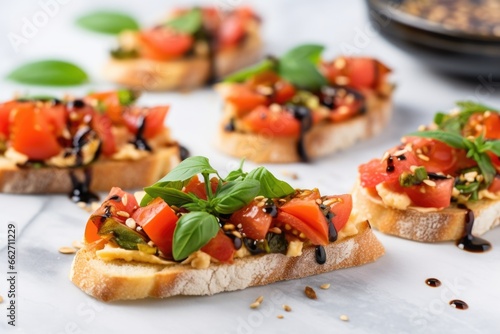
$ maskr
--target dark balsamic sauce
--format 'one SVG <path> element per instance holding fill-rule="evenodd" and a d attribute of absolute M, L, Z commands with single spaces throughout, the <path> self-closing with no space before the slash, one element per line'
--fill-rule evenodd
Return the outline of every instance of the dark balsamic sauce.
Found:
<path fill-rule="evenodd" d="M 265 249 L 262 247 L 260 247 L 260 243 L 256 240 L 249 238 L 243 238 L 243 242 L 245 245 L 248 251 L 253 255 L 260 254 L 265 252 Z"/>
<path fill-rule="evenodd" d="M 325 263 L 326 261 L 326 252 L 323 246 L 316 246 L 315 250 L 315 254 L 316 262 L 321 265 Z"/>
<path fill-rule="evenodd" d="M 480 253 L 490 250 L 492 247 L 488 241 L 478 237 L 472 235 L 472 231 L 474 223 L 474 212 L 461 203 L 457 206 L 461 209 L 466 210 L 465 217 L 465 229 L 463 237 L 456 242 L 457 247 L 466 251 Z"/>
<path fill-rule="evenodd" d="M 298 105 L 288 105 L 287 107 L 288 109 L 294 117 L 296 119 L 300 122 L 300 132 L 298 141 L 296 146 L 299 157 L 302 162 L 309 162 L 309 157 L 306 150 L 304 140 L 305 134 L 309 131 L 312 126 L 312 114 L 310 109 L 304 106 Z"/>
<path fill-rule="evenodd" d="M 138 150 L 151 151 L 151 148 L 147 143 L 144 137 L 144 132 L 146 124 L 146 117 L 144 116 L 140 116 L 138 120 L 138 127 L 136 136 L 133 142 L 132 142 L 134 145 Z"/>
<path fill-rule="evenodd" d="M 90 203 L 94 201 L 98 201 L 99 199 L 98 195 L 90 191 L 90 185 L 92 177 L 92 173 L 90 169 L 84 169 L 84 176 L 83 180 L 79 180 L 73 171 L 70 172 L 70 177 L 72 184 L 73 188 L 69 195 L 70 199 L 74 202 L 81 202 Z"/>
<path fill-rule="evenodd" d="M 360 92 L 352 88 L 347 87 L 329 86 L 323 86 L 319 94 L 320 104 L 333 111 L 335 109 L 341 105 L 338 102 L 343 100 L 345 96 L 350 94 L 354 97 L 354 101 L 360 104 L 359 110 L 359 114 L 363 114 L 366 113 L 366 104 L 364 95 Z"/>
<path fill-rule="evenodd" d="M 273 200 L 269 199 L 268 199 L 265 204 L 263 208 L 263 211 L 267 214 L 272 215 L 270 216 L 274 218 L 277 216 L 278 212 L 277 206 L 275 204 Z"/>
<path fill-rule="evenodd" d="M 449 178 L 445 175 L 437 174 L 436 173 L 428 172 L 428 175 L 429 179 L 434 180 L 443 180 Z"/>
<path fill-rule="evenodd" d="M 395 171 L 394 160 L 393 161 L 393 156 L 389 156 L 387 159 L 387 164 L 386 171 L 387 173 L 391 173 Z"/>
<path fill-rule="evenodd" d="M 89 137 L 93 135 L 94 131 L 90 128 L 85 126 L 79 129 L 73 138 L 73 144 L 72 142 L 73 150 L 68 154 L 75 154 L 76 158 L 75 165 L 79 166 L 83 165 L 83 157 L 82 150 L 85 144 L 89 143 Z M 99 148 L 94 159 L 98 158 L 100 152 Z"/>
<path fill-rule="evenodd" d="M 180 160 L 182 161 L 190 157 L 190 152 L 187 148 L 182 145 L 179 144 L 179 150 Z"/>
<path fill-rule="evenodd" d="M 469 308 L 467 303 L 461 300 L 452 300 L 449 302 L 450 306 L 451 306 L 457 309 L 463 310 L 467 310 Z"/>
<path fill-rule="evenodd" d="M 235 125 L 235 121 L 234 118 L 231 118 L 228 123 L 224 126 L 224 130 L 227 132 L 234 132 L 236 129 Z"/>
<path fill-rule="evenodd" d="M 425 282 L 427 286 L 433 287 L 437 287 L 441 286 L 441 281 L 439 279 L 433 278 L 427 278 Z"/>

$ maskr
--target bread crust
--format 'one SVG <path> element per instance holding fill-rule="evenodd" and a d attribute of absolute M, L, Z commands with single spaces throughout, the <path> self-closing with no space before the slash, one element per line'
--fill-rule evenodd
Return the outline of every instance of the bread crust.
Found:
<path fill-rule="evenodd" d="M 358 234 L 337 241 L 326 246 L 327 260 L 325 264 L 320 265 L 315 262 L 315 248 L 311 246 L 304 249 L 302 255 L 298 257 L 287 257 L 281 254 L 269 254 L 235 259 L 233 264 L 217 264 L 213 263 L 206 269 L 194 269 L 189 265 L 177 265 L 166 267 L 159 265 L 140 263 L 128 263 L 122 260 L 115 260 L 106 262 L 96 257 L 95 250 L 88 246 L 79 250 L 74 259 L 70 275 L 71 281 L 86 293 L 100 300 L 107 301 L 144 298 L 149 297 L 160 298 L 178 295 L 210 295 L 221 292 L 238 290 L 253 286 L 263 285 L 279 281 L 299 278 L 372 262 L 384 254 L 384 248 L 373 233 L 368 222 L 363 222 L 358 225 Z"/>
<path fill-rule="evenodd" d="M 368 219 L 373 227 L 384 233 L 393 235 L 404 238 L 422 242 L 435 242 L 457 240 L 464 236 L 465 230 L 465 218 L 466 210 L 458 208 L 454 203 L 449 207 L 442 210 L 430 212 L 423 212 L 411 209 L 407 210 L 400 210 L 388 207 L 368 194 L 362 186 L 357 182 L 352 192 L 353 204 L 353 210 L 359 219 Z M 500 201 L 485 199 L 467 203 L 467 207 L 474 212 L 475 219 L 472 232 L 473 235 L 480 236 L 496 226 L 500 225 Z"/>
<path fill-rule="evenodd" d="M 172 144 L 171 146 L 163 147 L 139 160 L 119 160 L 101 159 L 84 168 L 61 168 L 53 167 L 31 168 L 24 168 L 13 165 L 0 167 L 0 192 L 21 194 L 52 193 L 70 193 L 73 188 L 70 174 L 73 173 L 80 180 L 84 180 L 85 169 L 90 170 L 91 175 L 90 190 L 95 191 L 107 191 L 118 184 L 121 188 L 128 189 L 140 188 L 155 182 L 181 161 L 178 144 Z"/>
<path fill-rule="evenodd" d="M 304 143 L 309 159 L 319 158 L 349 147 L 358 141 L 374 136 L 381 132 L 390 119 L 392 111 L 391 94 L 385 95 L 373 93 L 366 94 L 366 113 L 338 123 L 321 123 L 314 126 L 305 134 Z M 225 122 L 220 127 L 216 145 L 222 152 L 235 157 L 248 159 L 258 163 L 268 162 L 273 163 L 288 163 L 302 161 L 296 149 L 298 138 L 288 137 L 278 137 L 271 134 L 257 134 L 234 131 L 230 132 L 224 129 Z"/>

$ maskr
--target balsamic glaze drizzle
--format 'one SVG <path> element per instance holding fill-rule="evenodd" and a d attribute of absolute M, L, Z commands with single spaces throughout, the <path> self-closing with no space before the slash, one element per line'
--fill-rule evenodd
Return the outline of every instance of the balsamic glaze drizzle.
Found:
<path fill-rule="evenodd" d="M 235 121 L 234 118 L 231 118 L 228 123 L 224 126 L 224 130 L 228 132 L 234 132 L 236 129 L 235 125 Z"/>
<path fill-rule="evenodd" d="M 83 180 L 79 180 L 74 171 L 72 171 L 69 173 L 73 188 L 69 195 L 70 199 L 75 202 L 81 202 L 90 203 L 93 201 L 98 201 L 99 199 L 98 195 L 90 191 L 90 185 L 92 178 L 92 173 L 91 169 L 84 169 L 84 175 Z"/>
<path fill-rule="evenodd" d="M 310 109 L 304 106 L 298 105 L 287 105 L 287 110 L 289 110 L 296 120 L 297 119 L 300 123 L 300 131 L 299 138 L 297 144 L 297 152 L 301 161 L 303 162 L 307 162 L 310 160 L 306 150 L 304 140 L 305 134 L 309 131 L 312 126 L 312 114 Z"/>
<path fill-rule="evenodd" d="M 147 143 L 144 137 L 143 137 L 146 124 L 146 117 L 142 115 L 141 115 L 138 120 L 138 127 L 136 137 L 134 141 L 132 142 L 138 150 L 151 151 L 151 148 Z"/>
<path fill-rule="evenodd" d="M 439 279 L 433 278 L 427 278 L 425 282 L 427 286 L 433 287 L 437 287 L 441 286 L 441 281 Z"/>
<path fill-rule="evenodd" d="M 315 250 L 315 254 L 316 262 L 321 265 L 325 263 L 326 261 L 326 252 L 323 246 L 316 246 Z"/>
<path fill-rule="evenodd" d="M 387 164 L 386 171 L 387 173 L 391 173 L 395 171 L 395 169 L 393 157 L 391 154 L 387 159 Z"/>
<path fill-rule="evenodd" d="M 180 160 L 182 161 L 186 159 L 191 155 L 189 150 L 185 147 L 184 146 L 179 144 L 179 150 Z"/>
<path fill-rule="evenodd" d="M 269 199 L 268 199 L 265 204 L 263 208 L 263 211 L 268 214 L 272 216 L 271 217 L 275 218 L 277 216 L 278 212 L 277 206 L 275 204 L 273 200 Z"/>
<path fill-rule="evenodd" d="M 462 204 L 458 204 L 458 208 L 466 210 L 465 217 L 465 228 L 463 237 L 456 242 L 457 247 L 466 251 L 479 253 L 487 251 L 491 249 L 492 247 L 490 243 L 484 239 L 477 237 L 472 235 L 472 231 L 475 219 L 474 212 Z"/>

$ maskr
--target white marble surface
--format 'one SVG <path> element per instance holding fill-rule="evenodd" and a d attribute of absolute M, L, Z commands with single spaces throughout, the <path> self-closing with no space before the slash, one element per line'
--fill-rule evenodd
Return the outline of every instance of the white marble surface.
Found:
<path fill-rule="evenodd" d="M 68 277 L 72 256 L 58 253 L 58 248 L 81 238 L 88 214 L 69 201 L 66 196 L 16 196 L 1 194 L 0 202 L 0 294 L 5 300 L 0 306 L 0 332 L 28 333 L 137 333 L 148 331 L 175 333 L 293 333 L 297 332 L 378 333 L 494 333 L 500 330 L 499 304 L 500 298 L 500 229 L 489 232 L 486 237 L 495 247 L 486 254 L 472 254 L 461 251 L 451 243 L 428 245 L 377 234 L 386 247 L 386 255 L 376 263 L 308 278 L 208 297 L 175 298 L 164 300 L 150 300 L 105 304 L 92 299 L 73 286 Z M 398 87 L 395 97 L 395 115 L 385 133 L 368 142 L 360 143 L 348 151 L 310 164 L 276 165 L 268 166 L 278 175 L 291 170 L 299 175 L 299 180 L 288 180 L 296 187 L 319 186 L 324 193 L 348 192 L 356 176 L 356 166 L 393 145 L 402 134 L 430 121 L 434 111 L 450 108 L 455 100 L 467 98 L 500 106 L 499 87 L 482 84 L 480 79 L 461 81 L 442 77 L 432 72 L 376 35 L 368 23 L 366 10 L 362 1 L 261 1 L 253 3 L 265 19 L 264 31 L 268 52 L 279 53 L 296 44 L 308 41 L 321 42 L 328 46 L 328 55 L 332 56 L 346 50 L 379 57 L 394 69 L 393 79 Z M 0 77 L 18 63 L 43 57 L 63 57 L 81 64 L 92 76 L 92 83 L 86 86 L 68 89 L 52 89 L 15 85 L 0 79 L 0 100 L 8 99 L 14 93 L 83 93 L 89 90 L 112 87 L 99 78 L 99 72 L 114 39 L 78 30 L 72 23 L 79 13 L 95 8 L 119 8 L 133 13 L 144 23 L 150 22 L 171 6 L 167 0 L 161 6 L 155 1 L 66 1 L 55 15 L 15 53 L 7 38 L 9 32 L 20 33 L 25 18 L 31 20 L 42 8 L 38 1 L 3 2 L 0 12 Z M 217 96 L 208 89 L 186 94 L 145 94 L 141 102 L 146 104 L 169 103 L 173 106 L 167 122 L 172 126 L 174 135 L 195 154 L 208 155 L 214 165 L 223 170 L 235 165 L 236 161 L 220 154 L 209 145 L 216 128 L 221 105 Z M 17 314 L 16 327 L 7 326 L 7 271 L 6 234 L 9 221 L 17 225 Z M 302 291 L 305 285 L 316 287 L 323 283 L 332 283 L 330 290 L 317 290 L 319 297 L 315 302 L 305 298 Z M 446 303 L 453 298 L 464 299 L 471 307 L 466 311 L 455 310 Z M 423 283 L 427 277 L 437 277 L 445 284 L 433 290 Z M 259 295 L 266 296 L 261 310 L 251 310 L 248 306 Z M 217 0 L 209 3 L 224 6 L 231 6 L 240 0 Z M 286 314 L 280 307 L 284 302 L 294 309 Z M 350 322 L 339 321 L 340 314 L 349 315 Z M 285 314 L 285 319 L 276 319 L 277 314 Z"/>

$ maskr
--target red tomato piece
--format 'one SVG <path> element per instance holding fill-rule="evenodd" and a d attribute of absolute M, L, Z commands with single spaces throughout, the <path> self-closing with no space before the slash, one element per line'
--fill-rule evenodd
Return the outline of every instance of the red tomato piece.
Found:
<path fill-rule="evenodd" d="M 103 202 L 99 208 L 92 214 L 90 218 L 98 228 L 104 221 L 101 217 L 107 217 L 112 218 L 120 223 L 124 223 L 127 218 L 123 215 L 118 215 L 118 211 L 126 212 L 130 217 L 135 211 L 139 206 L 138 202 L 133 194 L 124 191 L 118 187 L 113 187 L 107 197 Z"/>
<path fill-rule="evenodd" d="M 84 235 L 84 241 L 87 243 L 91 243 L 101 239 L 101 237 L 98 233 L 98 229 L 97 227 L 91 219 L 89 219 L 86 225 Z"/>
<path fill-rule="evenodd" d="M 267 97 L 264 96 L 254 91 L 250 87 L 243 85 L 233 85 L 226 99 L 229 103 L 233 104 L 236 108 L 236 112 L 239 117 L 253 110 L 258 107 L 263 105 L 267 105 Z"/>
<path fill-rule="evenodd" d="M 325 245 L 329 243 L 328 234 L 328 226 L 326 218 L 321 211 L 315 200 L 305 200 L 298 198 L 294 198 L 279 208 L 279 211 L 276 220 L 284 224 L 288 224 L 293 228 L 305 234 L 305 235 L 314 245 Z"/>
<path fill-rule="evenodd" d="M 3 139 L 8 139 L 9 137 L 10 132 L 11 116 L 11 112 L 16 106 L 20 104 L 20 102 L 16 101 L 10 101 L 0 104 L 0 139 L 5 138 Z"/>
<path fill-rule="evenodd" d="M 491 184 L 488 189 L 489 191 L 495 193 L 500 192 L 500 176 L 498 173 L 494 178 L 492 183 Z"/>
<path fill-rule="evenodd" d="M 101 149 L 102 153 L 106 156 L 110 156 L 114 154 L 117 150 L 116 144 L 114 136 L 112 132 L 112 122 L 110 117 L 105 114 L 98 114 L 96 112 L 92 118 L 91 125 L 94 130 L 97 134 L 101 141 Z"/>
<path fill-rule="evenodd" d="M 272 97 L 274 102 L 280 104 L 284 104 L 293 98 L 296 92 L 296 91 L 295 87 L 291 84 L 285 81 L 279 81 L 274 84 L 274 92 L 273 97 Z"/>
<path fill-rule="evenodd" d="M 26 155 L 32 160 L 43 160 L 48 159 L 58 154 L 62 149 L 57 140 L 56 134 L 56 130 L 50 119 L 44 114 L 43 109 L 37 108 L 34 103 L 23 103 L 16 107 L 16 112 L 13 118 L 10 130 L 11 130 L 10 138 L 12 147 L 17 151 Z"/>
<path fill-rule="evenodd" d="M 145 123 L 143 133 L 143 137 L 147 139 L 153 138 L 162 132 L 165 126 L 164 124 L 166 116 L 169 110 L 170 106 L 156 106 L 158 107 L 144 108 L 133 108 L 126 111 L 123 115 L 124 120 L 127 127 L 131 133 L 136 134 L 140 125 L 139 123 L 139 119 L 141 116 L 145 116 Z"/>
<path fill-rule="evenodd" d="M 132 217 L 138 225 L 140 225 L 148 236 L 155 244 L 162 253 L 169 258 L 172 257 L 172 243 L 174 232 L 178 218 L 176 214 L 164 200 L 160 198 L 156 198 L 150 203 L 147 206 L 138 208 L 133 214 Z"/>
<path fill-rule="evenodd" d="M 209 255 L 214 258 L 223 263 L 232 263 L 233 261 L 234 254 L 236 251 L 232 239 L 225 235 L 223 231 L 219 230 L 216 236 L 209 241 L 206 245 L 201 248 L 201 250 Z"/>
<path fill-rule="evenodd" d="M 441 172 L 447 174 L 453 174 L 456 170 L 457 163 L 459 158 L 459 150 L 455 149 L 440 141 L 432 139 L 417 137 L 405 137 L 406 141 L 412 143 L 413 150 L 418 153 L 417 154 L 418 165 L 425 167 L 428 172 L 436 173 Z M 420 154 L 426 157 L 425 159 L 420 158 Z"/>
<path fill-rule="evenodd" d="M 263 208 L 258 206 L 258 201 L 254 201 L 249 204 L 241 209 L 237 211 L 232 214 L 230 220 L 232 224 L 236 225 L 241 224 L 241 231 L 249 238 L 256 240 L 260 240 L 265 238 L 271 224 L 272 220 L 271 215 L 264 212 Z"/>
<path fill-rule="evenodd" d="M 301 126 L 300 121 L 295 118 L 292 114 L 283 109 L 276 112 L 271 110 L 265 106 L 259 106 L 241 119 L 245 127 L 255 133 L 271 136 L 295 137 L 299 135 Z"/>
<path fill-rule="evenodd" d="M 219 27 L 218 36 L 219 45 L 221 48 L 232 47 L 238 44 L 242 40 L 246 33 L 245 28 L 245 18 L 238 15 L 230 15 L 228 18 L 223 19 Z"/>
<path fill-rule="evenodd" d="M 385 75 L 391 71 L 386 66 L 374 59 L 370 58 L 357 57 L 353 58 L 347 57 L 341 57 L 330 63 L 324 63 L 321 65 L 321 69 L 331 84 L 339 84 L 339 77 L 347 78 L 346 86 L 352 87 L 358 89 L 376 89 L 380 84 L 384 82 Z"/>
<path fill-rule="evenodd" d="M 200 181 L 198 177 L 194 176 L 186 186 L 184 187 L 183 192 L 187 193 L 191 193 L 198 197 L 198 198 L 206 200 L 207 198 L 205 183 Z M 212 189 L 212 193 L 215 193 L 216 190 L 218 185 L 218 179 L 214 177 L 210 180 Z"/>
<path fill-rule="evenodd" d="M 435 180 L 436 186 L 430 186 L 426 184 L 422 183 L 422 184 L 409 187 L 403 187 L 404 191 L 410 198 L 415 206 L 421 207 L 438 208 L 444 208 L 449 206 L 451 198 L 452 191 L 454 184 L 454 179 L 450 178 L 445 180 Z"/>
<path fill-rule="evenodd" d="M 335 200 L 335 202 L 330 205 L 330 211 L 335 214 L 332 220 L 334 225 L 337 232 L 338 232 L 344 227 L 348 220 L 350 216 L 352 209 L 352 198 L 350 194 L 346 194 L 342 195 L 328 196 L 326 200 Z"/>
<path fill-rule="evenodd" d="M 391 156 L 383 160 L 378 159 L 374 159 L 365 164 L 360 165 L 358 169 L 362 186 L 368 188 L 372 188 L 382 182 L 393 183 L 393 182 L 398 183 L 399 176 L 404 172 L 409 172 L 411 171 L 410 167 L 414 165 L 419 166 L 418 161 L 413 151 L 411 152 L 406 152 L 403 159 L 395 157 Z M 388 152 L 394 153 L 397 149 L 396 147 Z M 390 162 L 391 157 L 392 157 L 392 166 Z"/>
<path fill-rule="evenodd" d="M 102 104 L 104 108 L 104 112 L 108 115 L 114 124 L 124 124 L 122 113 L 123 113 L 123 107 L 120 102 L 119 95 L 117 91 L 106 91 L 104 92 L 98 92 L 90 94 L 85 98 L 85 102 L 91 105 Z"/>
<path fill-rule="evenodd" d="M 139 37 L 141 44 L 141 54 L 146 58 L 157 60 L 167 60 L 175 58 L 182 57 L 186 52 L 190 50 L 194 42 L 193 37 L 189 35 L 180 33 L 164 28 L 153 28 L 151 29 L 140 32 Z"/>

